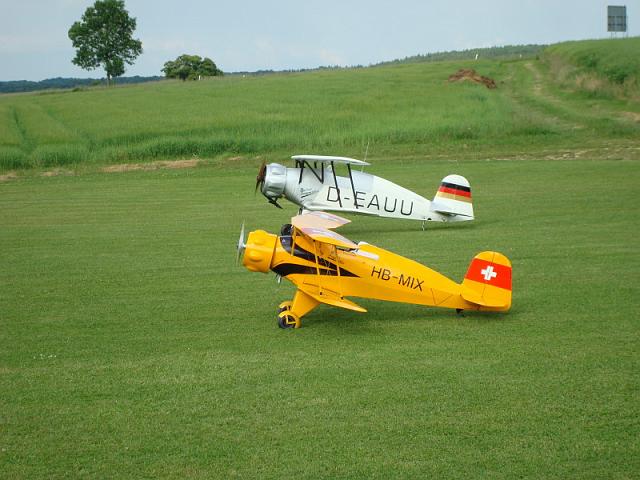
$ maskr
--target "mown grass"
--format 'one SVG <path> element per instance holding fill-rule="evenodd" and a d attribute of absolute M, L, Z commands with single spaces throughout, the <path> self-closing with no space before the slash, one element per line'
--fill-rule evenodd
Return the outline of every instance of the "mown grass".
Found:
<path fill-rule="evenodd" d="M 5 478 L 109 477 L 218 478 L 634 478 L 640 470 L 638 318 L 638 161 L 573 160 L 569 161 L 386 161 L 373 157 L 371 171 L 430 196 L 443 176 L 456 171 L 472 180 L 477 221 L 468 225 L 434 226 L 424 233 L 416 223 L 357 217 L 341 233 L 408 255 L 460 281 L 474 253 L 491 247 L 508 255 L 514 264 L 514 305 L 506 315 L 468 314 L 462 319 L 450 311 L 364 300 L 367 315 L 322 306 L 305 318 L 301 331 L 281 331 L 275 324 L 275 305 L 293 294 L 292 286 L 233 265 L 239 225 L 276 231 L 296 209 L 277 210 L 252 194 L 254 169 L 241 164 L 193 169 L 45 178 L 31 177 L 0 185 L 0 345 L 0 470 Z"/>
<path fill-rule="evenodd" d="M 0 169 L 88 165 L 135 162 L 162 159 L 271 155 L 290 155 L 293 151 L 363 156 L 368 144 L 372 152 L 411 155 L 421 152 L 427 155 L 466 149 L 465 155 L 513 156 L 524 150 L 567 147 L 574 148 L 597 144 L 605 137 L 614 140 L 620 136 L 595 122 L 586 129 L 563 129 L 558 126 L 553 112 L 527 109 L 514 100 L 514 95 L 528 95 L 531 73 L 525 66 L 531 61 L 459 61 L 392 65 L 376 67 L 248 77 L 233 76 L 201 82 L 164 82 L 119 88 L 56 93 L 0 96 Z M 498 81 L 498 90 L 488 90 L 477 84 L 447 82 L 447 77 L 462 67 L 472 67 Z M 602 49 L 626 52 L 637 38 L 602 44 Z M 579 115 L 590 112 L 580 99 L 567 98 Z M 640 125 L 631 119 L 624 134 L 640 135 Z M 606 110 L 598 115 L 604 123 L 612 114 Z M 562 45 L 551 52 L 564 52 Z M 545 75 L 544 84 L 551 84 Z"/>

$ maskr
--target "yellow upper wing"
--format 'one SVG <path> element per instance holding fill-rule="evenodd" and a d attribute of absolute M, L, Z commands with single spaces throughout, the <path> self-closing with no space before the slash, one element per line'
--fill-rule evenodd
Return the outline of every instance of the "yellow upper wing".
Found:
<path fill-rule="evenodd" d="M 349 249 L 353 249 L 357 248 L 357 244 L 343 236 L 333 231 L 320 228 L 306 227 L 298 229 L 298 230 L 315 241 L 327 244 L 334 245 L 338 247 Z"/>
<path fill-rule="evenodd" d="M 358 248 L 355 243 L 343 236 L 330 230 L 351 222 L 339 216 L 322 212 L 309 212 L 304 214 L 298 215 L 292 218 L 291 221 L 295 229 L 315 241 L 343 248 L 351 249 Z"/>
<path fill-rule="evenodd" d="M 350 222 L 350 220 L 331 214 L 324 212 L 315 211 L 313 212 L 309 212 L 295 216 L 290 220 L 293 226 L 300 229 L 310 227 L 324 229 L 334 229 Z"/>

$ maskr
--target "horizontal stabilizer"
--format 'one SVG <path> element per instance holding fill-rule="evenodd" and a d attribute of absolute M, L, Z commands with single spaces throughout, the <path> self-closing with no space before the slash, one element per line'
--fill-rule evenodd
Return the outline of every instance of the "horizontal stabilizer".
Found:
<path fill-rule="evenodd" d="M 467 286 L 461 292 L 462 297 L 469 302 L 474 303 L 478 305 L 489 307 L 503 308 L 508 307 L 508 302 L 503 298 L 492 298 L 488 296 L 484 296 L 477 291 Z"/>

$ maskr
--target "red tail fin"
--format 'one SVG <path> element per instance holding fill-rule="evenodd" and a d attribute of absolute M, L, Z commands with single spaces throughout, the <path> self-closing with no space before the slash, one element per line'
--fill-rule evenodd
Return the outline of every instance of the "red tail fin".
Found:
<path fill-rule="evenodd" d="M 464 299 L 492 310 L 506 311 L 510 308 L 512 296 L 512 266 L 508 258 L 500 253 L 488 251 L 476 255 L 471 263 L 463 281 L 462 295 Z"/>

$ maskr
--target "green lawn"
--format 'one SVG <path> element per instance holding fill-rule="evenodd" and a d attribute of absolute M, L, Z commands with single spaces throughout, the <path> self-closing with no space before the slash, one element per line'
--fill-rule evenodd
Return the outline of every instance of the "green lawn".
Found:
<path fill-rule="evenodd" d="M 322 306 L 303 319 L 303 329 L 287 332 L 276 327 L 275 307 L 294 293 L 291 285 L 234 265 L 235 247 L 241 223 L 275 232 L 296 210 L 289 203 L 281 212 L 252 194 L 255 165 L 213 162 L 194 169 L 52 177 L 32 176 L 0 184 L 0 473 L 3 478 L 95 477 L 100 478 L 635 478 L 640 470 L 640 367 L 638 306 L 640 198 L 637 187 L 640 170 L 638 161 L 591 158 L 564 160 L 456 160 L 454 149 L 446 161 L 407 156 L 390 161 L 373 156 L 371 171 L 431 197 L 443 175 L 459 172 L 471 180 L 477 221 L 465 225 L 433 226 L 423 233 L 418 223 L 357 217 L 340 231 L 352 240 L 363 240 L 414 258 L 460 282 L 473 255 L 486 248 L 504 252 L 514 263 L 513 311 L 503 315 L 471 313 L 462 318 L 447 310 L 362 300 L 367 315 Z"/>

